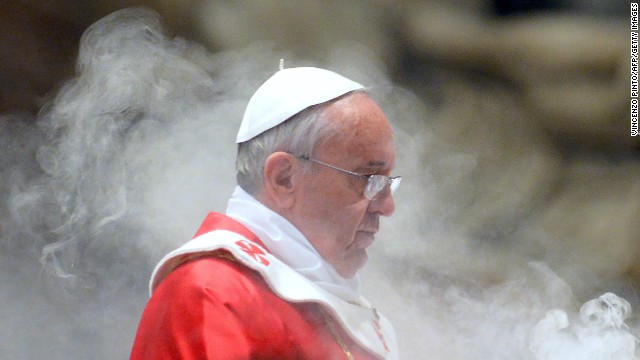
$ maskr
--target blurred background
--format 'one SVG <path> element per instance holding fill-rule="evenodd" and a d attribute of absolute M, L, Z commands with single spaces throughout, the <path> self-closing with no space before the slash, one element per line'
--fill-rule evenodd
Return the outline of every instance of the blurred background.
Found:
<path fill-rule="evenodd" d="M 546 338 L 536 345 L 532 334 L 549 309 L 562 309 L 579 328 L 581 305 L 609 291 L 619 295 L 637 312 L 640 304 L 640 139 L 629 136 L 629 3 L 589 0 L 327 1 L 227 1 L 205 0 L 107 1 L 24 0 L 0 2 L 0 176 L 1 290 L 0 359 L 127 359 L 141 310 L 146 304 L 148 275 L 162 255 L 190 237 L 207 210 L 222 211 L 233 186 L 233 137 L 248 97 L 285 59 L 285 66 L 320 65 L 378 87 L 372 91 L 396 126 L 399 150 L 398 173 L 404 176 L 396 212 L 370 255 L 372 265 L 363 270 L 363 292 L 395 322 L 403 359 L 604 359 L 609 357 L 561 357 L 552 350 L 580 343 Z M 141 5 L 159 14 L 141 14 L 151 29 L 140 32 L 170 55 L 150 50 L 115 71 L 97 60 L 119 46 L 87 41 L 87 56 L 78 61 L 81 37 L 90 25 L 114 11 Z M 615 336 L 639 335 L 639 318 L 631 314 L 625 326 L 609 324 Z M 108 23 L 93 33 L 96 39 L 114 32 L 118 22 Z M 558 325 L 552 330 L 577 334 L 581 331 Z M 584 341 L 597 343 L 607 334 Z"/>

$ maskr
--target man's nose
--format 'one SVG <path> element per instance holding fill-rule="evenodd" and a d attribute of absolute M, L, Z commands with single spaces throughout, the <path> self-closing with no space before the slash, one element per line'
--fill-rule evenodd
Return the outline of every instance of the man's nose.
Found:
<path fill-rule="evenodd" d="M 369 207 L 369 211 L 378 213 L 383 216 L 390 216 L 394 213 L 395 209 L 395 204 L 394 200 L 393 195 L 388 185 L 375 199 L 370 201 Z"/>

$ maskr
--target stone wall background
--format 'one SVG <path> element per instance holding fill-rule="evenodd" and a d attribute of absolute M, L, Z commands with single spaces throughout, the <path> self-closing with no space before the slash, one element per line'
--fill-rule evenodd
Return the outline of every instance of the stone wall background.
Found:
<path fill-rule="evenodd" d="M 640 280 L 640 195 L 640 140 L 629 136 L 628 76 L 629 70 L 628 5 L 583 1 L 518 2 L 493 1 L 326 1 L 227 2 L 210 0 L 86 1 L 30 1 L 0 3 L 0 100 L 2 156 L 3 195 L 2 250 L 4 311 L 9 323 L 5 353 L 25 358 L 125 358 L 144 302 L 146 277 L 162 250 L 139 249 L 126 254 L 90 255 L 80 267 L 98 266 L 97 273 L 122 274 L 117 296 L 96 296 L 92 290 L 70 293 L 56 284 L 56 276 L 47 276 L 39 259 L 42 247 L 56 242 L 55 237 L 35 243 L 12 219 L 16 192 L 43 172 L 36 161 L 21 161 L 34 154 L 48 136 L 36 127 L 38 113 L 73 76 L 80 36 L 89 25 L 119 8 L 146 5 L 159 13 L 169 34 L 202 44 L 212 54 L 247 48 L 304 62 L 339 65 L 354 75 L 371 65 L 397 87 L 380 98 L 390 114 L 398 118 L 399 141 L 407 154 L 399 156 L 399 170 L 414 176 L 398 195 L 399 210 L 393 221 L 400 224 L 385 231 L 371 258 L 376 265 L 365 270 L 364 288 L 396 323 L 405 359 L 426 358 L 425 353 L 448 359 L 487 358 L 526 358 L 527 331 L 551 308 L 562 307 L 569 311 L 609 290 L 627 299 L 638 312 Z M 113 270 L 109 256 L 127 263 L 127 276 Z M 494 337 L 514 335 L 510 346 L 498 351 Z M 496 330 L 478 334 L 479 324 L 492 324 Z M 477 317 L 500 304 L 496 317 Z M 397 283 L 380 281 L 382 274 L 397 275 Z M 518 288 L 533 289 L 534 296 L 521 297 Z M 627 320 L 636 335 L 636 316 Z"/>

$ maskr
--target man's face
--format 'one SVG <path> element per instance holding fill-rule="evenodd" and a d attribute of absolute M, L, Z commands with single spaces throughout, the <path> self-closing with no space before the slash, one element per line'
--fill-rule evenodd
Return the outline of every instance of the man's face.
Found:
<path fill-rule="evenodd" d="M 387 187 L 377 199 L 371 201 L 364 197 L 363 193 L 367 180 L 314 163 L 311 172 L 303 174 L 299 192 L 290 221 L 297 226 L 321 255 L 345 278 L 352 278 L 367 261 L 366 248 L 372 244 L 379 227 L 379 216 L 391 216 L 394 210 L 394 201 Z M 340 168 L 364 175 L 380 174 L 389 175 L 395 163 L 395 145 L 391 127 L 381 110 L 370 97 L 364 94 L 355 94 L 339 100 L 326 109 L 324 115 L 331 121 L 337 121 L 344 125 L 343 130 L 339 135 L 320 145 L 316 148 L 313 158 Z"/>

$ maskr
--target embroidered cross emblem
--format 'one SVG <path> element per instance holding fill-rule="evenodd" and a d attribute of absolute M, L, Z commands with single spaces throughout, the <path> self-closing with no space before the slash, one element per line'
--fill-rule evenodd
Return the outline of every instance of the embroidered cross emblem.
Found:
<path fill-rule="evenodd" d="M 256 261 L 260 262 L 262 265 L 269 266 L 269 262 L 264 256 L 267 254 L 263 250 L 256 245 L 245 240 L 240 240 L 235 243 L 242 250 L 252 257 Z"/>

